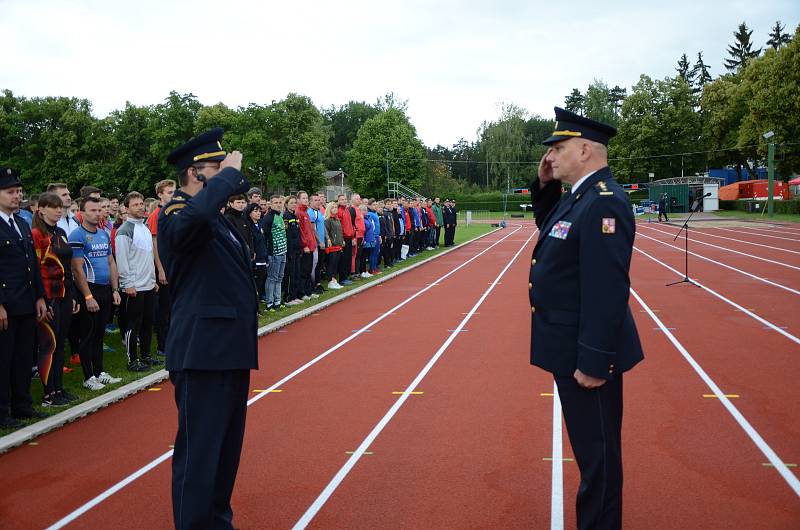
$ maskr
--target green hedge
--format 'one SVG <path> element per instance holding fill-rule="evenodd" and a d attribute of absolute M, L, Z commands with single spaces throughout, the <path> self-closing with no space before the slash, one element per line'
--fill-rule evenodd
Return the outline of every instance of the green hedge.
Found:
<path fill-rule="evenodd" d="M 773 202 L 773 209 L 775 213 L 786 214 L 800 214 L 800 200 L 790 200 L 786 201 L 782 200 L 778 201 L 777 200 Z M 739 200 L 719 200 L 719 208 L 725 210 L 748 211 L 748 203 L 756 201 Z M 757 201 L 763 205 L 763 208 L 766 208 L 766 201 Z"/>

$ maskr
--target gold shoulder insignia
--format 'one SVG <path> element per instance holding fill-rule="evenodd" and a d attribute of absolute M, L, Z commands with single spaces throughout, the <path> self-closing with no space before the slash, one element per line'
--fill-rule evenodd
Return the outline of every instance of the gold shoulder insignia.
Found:
<path fill-rule="evenodd" d="M 606 181 L 599 181 L 596 185 L 596 186 L 600 191 L 599 190 L 599 195 L 604 196 L 613 196 L 613 192 L 609 191 L 605 182 Z"/>
<path fill-rule="evenodd" d="M 182 196 L 176 196 L 172 198 L 174 199 L 172 200 L 177 201 L 185 201 L 186 199 Z"/>
<path fill-rule="evenodd" d="M 179 212 L 179 211 L 187 206 L 187 204 L 183 203 L 175 203 L 166 207 L 164 211 L 164 215 L 166 216 Z"/>

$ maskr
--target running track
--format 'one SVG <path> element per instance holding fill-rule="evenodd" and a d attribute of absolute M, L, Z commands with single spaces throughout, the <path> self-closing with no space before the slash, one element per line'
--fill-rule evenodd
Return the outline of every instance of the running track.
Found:
<path fill-rule="evenodd" d="M 579 474 L 561 425 L 551 377 L 528 364 L 530 313 L 526 290 L 530 254 L 537 234 L 531 222 L 509 227 L 261 339 L 261 370 L 252 374 L 252 390 L 278 390 L 253 394 L 233 507 L 237 528 L 480 528 L 574 528 L 573 504 Z M 800 422 L 797 418 L 800 334 L 796 321 L 800 300 L 800 253 L 800 230 L 794 227 L 726 230 L 709 228 L 692 231 L 690 273 L 702 286 L 664 286 L 683 274 L 682 241 L 672 242 L 677 227 L 641 223 L 633 259 L 631 304 L 646 351 L 646 361 L 626 375 L 625 458 L 625 526 L 629 528 L 800 528 L 800 486 L 795 465 L 800 463 Z M 78 528 L 171 528 L 169 448 L 175 433 L 175 412 L 169 383 L 113 405 L 0 457 L 0 528 L 44 528 L 55 524 Z M 138 471 L 142 475 L 108 496 L 108 490 Z"/>

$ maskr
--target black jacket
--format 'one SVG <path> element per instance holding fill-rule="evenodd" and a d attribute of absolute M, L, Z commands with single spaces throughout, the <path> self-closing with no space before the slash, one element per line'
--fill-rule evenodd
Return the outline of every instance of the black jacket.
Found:
<path fill-rule="evenodd" d="M 283 222 L 278 212 L 274 210 L 270 209 L 262 220 L 261 227 L 262 225 L 262 231 L 264 235 L 267 255 L 270 256 L 274 255 L 274 242 L 272 232 L 273 225 L 276 215 L 281 223 Z"/>
<path fill-rule="evenodd" d="M 19 316 L 35 314 L 35 303 L 37 299 L 45 296 L 44 286 L 42 281 L 40 268 L 35 252 L 31 230 L 26 221 L 18 215 L 13 215 L 14 221 L 22 235 L 21 240 L 18 233 L 8 224 L 0 219 L 0 301 L 9 316 Z"/>
<path fill-rule="evenodd" d="M 254 247 L 254 242 L 252 230 L 251 228 L 252 224 L 245 215 L 244 211 L 240 212 L 232 208 L 226 208 L 225 215 L 226 219 L 237 229 L 244 239 L 247 244 L 250 251 L 250 255 L 252 256 Z"/>
<path fill-rule="evenodd" d="M 258 299 L 252 272 L 249 249 L 239 231 L 218 212 L 230 196 L 248 190 L 250 184 L 238 170 L 229 167 L 224 169 L 193 197 L 177 190 L 173 198 L 159 213 L 157 237 L 159 254 L 166 271 L 170 287 L 171 311 L 170 329 L 166 344 L 167 358 L 166 367 L 168 371 L 193 370 L 236 370 L 257 368 L 257 319 Z"/>
<path fill-rule="evenodd" d="M 299 221 L 295 213 L 290 212 L 288 209 L 283 212 L 283 220 L 286 228 L 287 244 L 287 255 L 296 255 L 302 253 L 300 229 Z"/>
<path fill-rule="evenodd" d="M 635 221 L 625 193 L 607 167 L 593 174 L 574 192 L 561 198 L 560 182 L 553 181 L 540 190 L 538 179 L 533 184 L 533 206 L 540 232 L 532 257 L 529 278 L 529 295 L 532 311 L 531 363 L 559 376 L 572 376 L 576 368 L 593 377 L 608 379 L 631 368 L 643 359 L 643 352 L 628 301 L 630 284 L 629 273 L 635 230 Z"/>

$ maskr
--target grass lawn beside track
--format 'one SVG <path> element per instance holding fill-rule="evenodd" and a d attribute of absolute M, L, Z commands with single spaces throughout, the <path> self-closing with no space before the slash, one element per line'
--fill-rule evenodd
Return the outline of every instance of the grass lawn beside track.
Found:
<path fill-rule="evenodd" d="M 49 416 L 59 413 L 71 407 L 115 389 L 162 369 L 163 365 L 154 367 L 148 372 L 128 372 L 127 367 L 127 359 L 119 330 L 105 334 L 104 344 L 110 349 L 104 353 L 104 369 L 113 376 L 123 378 L 120 383 L 107 386 L 100 391 L 91 391 L 83 387 L 83 377 L 80 365 L 71 365 L 69 361 L 71 353 L 68 343 L 65 347 L 66 365 L 74 370 L 70 373 L 64 375 L 64 388 L 80 398 L 68 407 L 41 408 L 41 404 L 43 392 L 42 385 L 38 378 L 31 380 L 31 392 L 35 409 Z M 379 275 L 372 278 L 358 281 L 337 291 L 327 290 L 317 299 L 313 299 L 303 304 L 272 313 L 262 311 L 259 316 L 259 326 L 265 325 L 334 297 L 338 294 L 369 283 L 383 275 Z M 459 224 L 455 236 L 455 244 L 462 243 L 493 230 L 489 223 L 474 223 L 470 225 Z M 387 271 L 394 272 L 447 250 L 441 246 L 434 250 L 423 252 L 396 265 Z M 31 419 L 22 422 L 21 428 L 41 420 Z M 16 429 L 0 429 L 0 437 L 12 432 Z M 155 355 L 156 342 L 154 334 L 152 344 L 152 355 Z M 441 240 L 444 236 L 442 231 Z M 164 358 L 159 357 L 163 362 Z"/>
<path fill-rule="evenodd" d="M 741 219 L 749 221 L 753 221 L 768 222 L 772 221 L 779 222 L 800 222 L 800 215 L 796 214 L 791 214 L 775 213 L 773 217 L 769 217 L 767 213 L 751 213 L 735 210 L 720 210 L 713 212 L 709 212 L 716 216 L 723 218 L 732 218 Z"/>

